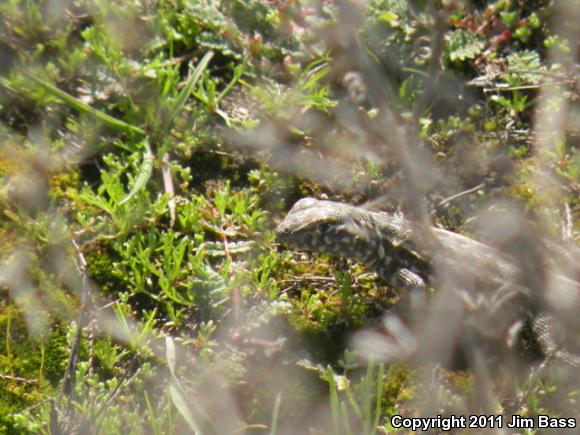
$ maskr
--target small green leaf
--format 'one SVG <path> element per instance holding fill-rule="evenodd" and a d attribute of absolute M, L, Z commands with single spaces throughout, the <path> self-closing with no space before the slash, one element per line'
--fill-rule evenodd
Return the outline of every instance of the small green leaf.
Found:
<path fill-rule="evenodd" d="M 542 24 L 541 20 L 535 12 L 528 17 L 528 20 L 531 27 L 535 29 L 540 28 Z"/>
<path fill-rule="evenodd" d="M 446 46 L 446 51 L 449 57 L 452 62 L 469 60 L 470 59 L 475 59 L 481 52 L 484 47 L 484 43 L 479 39 L 478 35 L 471 31 L 462 29 L 459 29 L 452 32 L 449 37 L 449 40 Z"/>
<path fill-rule="evenodd" d="M 524 27 L 520 27 L 514 31 L 513 36 L 514 34 L 514 38 L 518 39 L 524 42 L 528 41 L 532 34 L 532 30 L 527 26 L 522 26 Z"/>
<path fill-rule="evenodd" d="M 173 377 L 175 377 L 175 370 L 176 356 L 175 345 L 171 336 L 165 336 L 166 350 L 166 358 L 168 367 Z"/>
<path fill-rule="evenodd" d="M 130 192 L 118 205 L 122 205 L 127 202 L 141 190 L 146 184 L 150 178 L 152 173 L 153 164 L 154 156 L 151 151 L 148 141 L 145 141 L 145 150 L 139 174 Z"/>
<path fill-rule="evenodd" d="M 500 16 L 503 23 L 506 27 L 511 28 L 517 23 L 518 17 L 518 13 L 516 12 L 500 12 Z"/>
<path fill-rule="evenodd" d="M 485 131 L 489 132 L 494 131 L 497 129 L 498 125 L 497 126 L 497 121 L 494 119 L 489 119 L 484 122 L 484 127 Z"/>
<path fill-rule="evenodd" d="M 509 73 L 507 82 L 512 86 L 516 86 L 528 83 L 531 84 L 537 84 L 541 82 L 541 77 L 542 65 L 539 53 L 533 50 L 523 50 L 511 54 L 507 56 L 508 70 Z"/>
<path fill-rule="evenodd" d="M 400 25 L 399 16 L 391 11 L 387 11 L 382 13 L 378 16 L 378 20 L 385 23 L 389 24 L 392 27 L 399 27 Z"/>

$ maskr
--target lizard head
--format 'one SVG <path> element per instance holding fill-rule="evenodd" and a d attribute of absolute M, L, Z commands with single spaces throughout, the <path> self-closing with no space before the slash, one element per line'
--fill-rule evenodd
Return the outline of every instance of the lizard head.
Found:
<path fill-rule="evenodd" d="M 318 200 L 314 198 L 304 198 L 295 203 L 285 218 L 276 228 L 277 238 L 283 243 L 296 248 L 317 252 L 328 253 L 339 257 L 355 258 L 367 261 L 377 255 L 380 238 L 374 230 L 375 226 L 368 213 L 356 207 L 331 201 Z"/>

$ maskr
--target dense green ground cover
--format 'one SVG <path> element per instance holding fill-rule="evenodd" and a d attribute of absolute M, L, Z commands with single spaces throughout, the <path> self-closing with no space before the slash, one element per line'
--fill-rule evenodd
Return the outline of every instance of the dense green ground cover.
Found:
<path fill-rule="evenodd" d="M 349 350 L 349 333 L 397 301 L 397 294 L 355 263 L 346 268 L 330 258 L 311 258 L 279 249 L 271 229 L 297 198 L 314 193 L 357 203 L 385 195 L 387 208 L 406 200 L 405 158 L 381 144 L 368 128 L 379 109 L 356 73 L 359 65 L 347 38 L 360 38 L 360 54 L 379 72 L 388 102 L 399 123 L 422 140 L 421 150 L 432 162 L 424 179 L 416 181 L 435 222 L 460 232 L 475 233 L 472 216 L 498 198 L 510 198 L 542 232 L 557 238 L 563 227 L 569 239 L 577 238 L 580 171 L 577 46 L 574 11 L 552 1 L 440 1 L 371 0 L 363 6 L 346 2 L 234 0 L 212 1 L 5 1 L 0 6 L 0 337 L 0 433 L 204 433 L 373 433 L 389 431 L 387 416 L 418 413 L 435 395 L 442 405 L 438 413 L 482 411 L 474 397 L 494 390 L 493 413 L 559 414 L 575 407 L 576 389 L 565 388 L 536 365 L 534 349 L 520 349 L 525 370 L 516 375 L 495 371 L 484 389 L 471 372 L 398 363 L 367 363 Z M 438 378 L 438 390 L 424 384 L 427 377 Z M 340 8 L 351 11 L 347 21 Z"/>

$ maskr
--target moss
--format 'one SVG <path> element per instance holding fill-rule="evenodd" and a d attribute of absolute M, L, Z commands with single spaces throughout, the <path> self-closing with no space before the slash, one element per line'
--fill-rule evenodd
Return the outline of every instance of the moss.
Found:
<path fill-rule="evenodd" d="M 475 378 L 473 374 L 468 372 L 462 371 L 444 371 L 446 377 L 450 384 L 453 389 L 457 390 L 460 394 L 464 394 L 469 395 L 475 393 Z"/>
<path fill-rule="evenodd" d="M 22 164 L 27 162 L 27 155 L 22 148 L 14 143 L 3 143 L 0 149 L 0 177 L 8 177 L 22 172 L 24 168 Z"/>
<path fill-rule="evenodd" d="M 103 291 L 122 290 L 121 282 L 118 277 L 114 272 L 115 268 L 115 263 L 114 258 L 117 255 L 109 249 L 107 245 L 94 245 L 85 253 L 85 257 L 87 264 L 87 270 L 89 277 L 97 283 Z"/>
<path fill-rule="evenodd" d="M 0 416 L 4 416 L 40 402 L 45 398 L 53 394 L 63 376 L 68 354 L 68 347 L 66 335 L 66 329 L 62 323 L 54 322 L 47 337 L 42 340 L 36 340 L 30 337 L 25 319 L 13 305 L 6 305 L 0 311 L 0 372 L 7 376 L 0 379 Z"/>
<path fill-rule="evenodd" d="M 6 154 L 5 150 L 0 149 L 0 177 L 7 177 L 10 172 L 11 166 Z"/>
<path fill-rule="evenodd" d="M 78 195 L 78 190 L 80 186 L 80 174 L 74 170 L 70 172 L 63 172 L 52 176 L 49 181 L 49 194 L 52 200 L 56 201 L 62 198 L 72 199 Z"/>
<path fill-rule="evenodd" d="M 416 391 L 415 372 L 409 365 L 396 363 L 394 364 L 390 364 L 384 381 L 383 404 L 383 408 L 390 410 L 396 407 L 405 407 L 405 402 L 409 402 L 416 397 Z"/>
<path fill-rule="evenodd" d="M 63 377 L 66 367 L 67 360 L 69 355 L 69 346 L 67 340 L 67 333 L 68 329 L 65 323 L 59 323 L 53 326 L 49 337 L 44 344 L 45 358 L 43 376 L 49 381 L 52 386 L 56 388 Z"/>

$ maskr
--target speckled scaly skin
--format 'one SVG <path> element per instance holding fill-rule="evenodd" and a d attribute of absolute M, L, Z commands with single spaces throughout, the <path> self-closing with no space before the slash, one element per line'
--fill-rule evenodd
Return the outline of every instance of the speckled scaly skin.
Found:
<path fill-rule="evenodd" d="M 401 288 L 422 288 L 432 283 L 433 263 L 416 239 L 411 223 L 401 215 L 370 211 L 338 202 L 304 198 L 297 202 L 276 229 L 277 237 L 280 242 L 295 248 L 324 253 L 357 261 L 372 269 L 391 286 Z M 459 298 L 460 304 L 467 312 L 477 313 L 478 327 L 488 335 L 497 337 L 504 336 L 516 322 L 529 319 L 542 351 L 572 366 L 580 367 L 580 357 L 560 349 L 552 332 L 554 319 L 540 309 L 539 297 L 527 286 L 519 268 L 505 256 L 495 249 L 470 238 L 438 228 L 431 228 L 437 243 L 432 256 L 437 256 L 437 265 L 452 272 L 453 276 L 452 293 Z M 564 277 L 556 277 L 560 284 L 580 294 L 580 284 Z"/>

